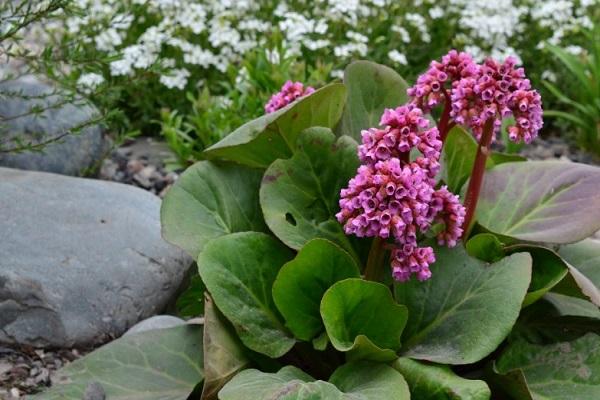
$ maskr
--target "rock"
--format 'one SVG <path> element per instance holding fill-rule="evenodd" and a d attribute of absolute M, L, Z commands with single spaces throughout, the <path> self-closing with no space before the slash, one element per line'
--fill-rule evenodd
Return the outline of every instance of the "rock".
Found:
<path fill-rule="evenodd" d="M 167 315 L 158 315 L 149 318 L 138 323 L 129 329 L 124 335 L 130 335 L 152 330 L 161 329 L 171 328 L 177 326 L 187 324 L 184 320 L 173 316 Z"/>
<path fill-rule="evenodd" d="M 99 382 L 92 382 L 86 387 L 82 400 L 105 400 L 106 396 L 104 389 Z"/>
<path fill-rule="evenodd" d="M 161 312 L 175 297 L 193 261 L 180 250 L 168 244 L 161 238 L 159 217 L 160 199 L 150 193 L 134 187 L 111 182 L 69 177 L 53 174 L 0 168 L 0 255 L 0 343 L 32 345 L 38 347 L 69 347 L 94 345 L 118 336 L 139 321 Z"/>
<path fill-rule="evenodd" d="M 16 147 L 13 138 L 19 137 L 26 143 L 41 143 L 78 127 L 98 116 L 98 111 L 91 106 L 83 104 L 83 101 L 71 102 L 65 94 L 60 94 L 52 87 L 30 76 L 14 80 L 10 80 L 0 84 L 0 151 Z M 70 134 L 44 147 L 42 152 L 28 152 L 15 153 L 0 152 L 0 166 L 78 176 L 86 175 L 98 168 L 109 147 L 104 137 L 103 129 L 97 124 L 91 124 L 75 134 Z M 29 112 L 33 107 L 38 107 L 45 110 L 41 114 L 33 115 Z"/>

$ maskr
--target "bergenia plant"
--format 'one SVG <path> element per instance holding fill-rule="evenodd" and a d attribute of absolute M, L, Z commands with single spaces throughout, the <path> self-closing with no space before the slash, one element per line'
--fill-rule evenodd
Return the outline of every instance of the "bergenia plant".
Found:
<path fill-rule="evenodd" d="M 64 369 L 64 384 L 58 384 L 44 398 L 78 398 L 90 382 L 100 382 L 111 399 L 132 398 L 142 393 L 139 382 L 150 379 L 144 398 L 248 400 L 271 399 L 462 399 L 600 399 L 600 242 L 591 237 L 600 229 L 600 169 L 575 163 L 528 161 L 518 156 L 495 152 L 492 145 L 505 125 L 510 140 L 530 143 L 542 127 L 541 98 L 512 58 L 476 63 L 468 54 L 452 51 L 429 67 L 411 88 L 390 68 L 362 60 L 347 67 L 343 81 L 315 90 L 290 81 L 267 103 L 265 115 L 244 125 L 204 152 L 206 159 L 187 169 L 164 199 L 161 214 L 164 237 L 196 258 L 199 273 L 184 298 L 203 308 L 203 326 L 183 326 L 122 338 Z M 124 373 L 135 388 L 123 390 Z"/>

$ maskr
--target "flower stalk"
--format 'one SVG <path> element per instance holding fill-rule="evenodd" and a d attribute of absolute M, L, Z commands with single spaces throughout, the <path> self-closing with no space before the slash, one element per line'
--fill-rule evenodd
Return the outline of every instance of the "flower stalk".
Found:
<path fill-rule="evenodd" d="M 382 266 L 384 259 L 386 250 L 385 241 L 382 237 L 375 237 L 372 242 L 368 257 L 366 266 L 364 274 L 366 280 L 375 281 L 379 281 L 381 277 L 381 273 L 383 268 Z"/>
<path fill-rule="evenodd" d="M 483 181 L 487 158 L 491 150 L 489 150 L 494 133 L 494 120 L 490 118 L 486 121 L 478 147 L 475 160 L 466 194 L 464 205 L 466 209 L 466 213 L 463 225 L 463 238 L 468 238 L 468 230 L 474 216 Z"/>

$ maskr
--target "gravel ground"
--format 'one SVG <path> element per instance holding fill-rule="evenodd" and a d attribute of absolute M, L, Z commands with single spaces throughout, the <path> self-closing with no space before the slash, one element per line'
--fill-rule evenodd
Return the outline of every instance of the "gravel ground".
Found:
<path fill-rule="evenodd" d="M 172 158 L 172 154 L 164 142 L 158 142 L 152 138 L 139 138 L 131 143 L 115 150 L 111 154 L 103 163 L 100 172 L 100 179 L 114 181 L 133 185 L 149 191 L 157 195 L 162 198 L 179 175 L 175 172 L 169 171 L 165 168 L 165 160 Z"/>
<path fill-rule="evenodd" d="M 35 349 L 31 347 L 11 348 L 0 346 L 0 399 L 5 400 L 19 399 L 22 395 L 36 393 L 51 385 L 51 377 L 54 372 L 66 364 L 86 354 L 90 349 L 65 349 L 47 350 Z"/>

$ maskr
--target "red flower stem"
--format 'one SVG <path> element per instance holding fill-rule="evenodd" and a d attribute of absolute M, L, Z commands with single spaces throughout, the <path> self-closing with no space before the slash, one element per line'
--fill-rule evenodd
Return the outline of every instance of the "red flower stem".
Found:
<path fill-rule="evenodd" d="M 380 275 L 381 277 L 382 264 L 386 249 L 385 248 L 385 239 L 376 236 L 373 240 L 369 253 L 367 263 L 364 274 L 365 280 L 375 281 L 379 281 Z"/>
<path fill-rule="evenodd" d="M 463 238 L 468 237 L 468 231 L 475 213 L 481 188 L 482 186 L 487 158 L 489 154 L 489 146 L 490 146 L 494 131 L 494 119 L 492 118 L 487 120 L 484 126 L 482 135 L 480 139 L 470 179 L 465 198 L 465 203 L 466 213 L 463 226 Z"/>
<path fill-rule="evenodd" d="M 450 97 L 447 91 L 443 88 L 442 90 L 445 98 L 443 112 L 437 127 L 439 132 L 442 143 L 444 143 L 446 138 L 449 131 L 455 124 L 449 124 L 450 115 L 451 101 Z"/>

